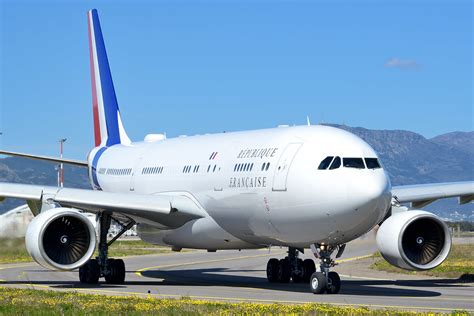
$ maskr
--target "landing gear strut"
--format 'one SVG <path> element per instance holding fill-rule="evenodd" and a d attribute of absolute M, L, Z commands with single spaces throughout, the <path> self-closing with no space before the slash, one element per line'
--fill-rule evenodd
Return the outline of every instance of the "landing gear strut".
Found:
<path fill-rule="evenodd" d="M 304 251 L 291 247 L 288 249 L 288 256 L 279 260 L 275 258 L 270 259 L 267 264 L 267 278 L 270 283 L 286 283 L 290 282 L 290 278 L 295 283 L 309 282 L 311 276 L 316 270 L 313 260 L 309 259 L 301 260 L 303 259 L 298 258 L 299 253 Z"/>
<path fill-rule="evenodd" d="M 339 275 L 335 272 L 329 270 L 337 264 L 331 257 L 332 253 L 337 249 L 338 250 L 336 258 L 339 258 L 342 254 L 345 248 L 345 244 L 334 247 L 326 245 L 311 245 L 311 249 L 314 253 L 315 257 L 320 259 L 320 272 L 315 272 L 311 275 L 310 282 L 310 288 L 313 294 L 319 294 L 325 293 L 332 294 L 336 294 L 339 292 L 341 285 L 341 281 Z"/>
<path fill-rule="evenodd" d="M 99 254 L 97 258 L 91 259 L 79 269 L 79 278 L 81 283 L 93 284 L 97 284 L 100 277 L 104 277 L 107 284 L 122 284 L 125 279 L 125 265 L 123 259 L 114 259 L 108 258 L 108 247 L 124 233 L 134 225 L 133 220 L 126 225 L 122 225 L 122 229 L 118 235 L 114 237 L 111 241 L 107 242 L 107 236 L 110 226 L 112 218 L 110 214 L 106 212 L 98 214 L 99 230 L 99 243 L 98 248 Z"/>

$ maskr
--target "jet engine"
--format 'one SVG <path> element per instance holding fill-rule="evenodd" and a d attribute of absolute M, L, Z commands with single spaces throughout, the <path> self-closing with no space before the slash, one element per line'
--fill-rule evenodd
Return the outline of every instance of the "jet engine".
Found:
<path fill-rule="evenodd" d="M 412 210 L 401 213 L 398 213 L 385 220 L 378 230 L 376 238 L 378 248 L 383 257 L 391 264 L 400 268 L 408 270 L 428 270 L 434 268 L 442 263 L 447 257 L 451 248 L 451 235 L 448 227 L 440 218 L 433 214 L 422 210 Z"/>
<path fill-rule="evenodd" d="M 46 268 L 56 270 L 72 270 L 81 266 L 87 262 L 94 253 L 96 244 L 96 233 L 93 224 L 83 215 L 79 211 L 69 208 L 56 208 L 43 212 L 36 216 L 28 226 L 25 239 L 27 251 L 36 262 Z"/>

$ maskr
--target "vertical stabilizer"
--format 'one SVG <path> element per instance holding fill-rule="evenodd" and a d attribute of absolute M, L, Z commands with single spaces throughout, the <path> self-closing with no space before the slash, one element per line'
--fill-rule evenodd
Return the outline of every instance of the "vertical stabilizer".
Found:
<path fill-rule="evenodd" d="M 104 41 L 98 16 L 97 10 L 93 9 L 88 12 L 89 49 L 90 51 L 90 62 L 92 85 L 93 109 L 94 130 L 95 142 L 95 146 L 111 146 L 117 144 L 130 144 L 131 142 L 124 129 L 118 105 L 113 83 L 106 51 Z"/>

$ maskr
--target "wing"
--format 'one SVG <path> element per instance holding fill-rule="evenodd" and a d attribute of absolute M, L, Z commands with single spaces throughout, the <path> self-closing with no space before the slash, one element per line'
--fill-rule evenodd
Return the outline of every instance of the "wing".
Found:
<path fill-rule="evenodd" d="M 144 195 L 132 193 L 113 193 L 109 192 L 35 185 L 4 183 L 0 182 L 0 202 L 6 198 L 17 198 L 26 200 L 33 213 L 37 215 L 43 207 L 51 206 L 71 207 L 94 213 L 105 211 L 111 211 L 114 217 L 132 219 L 138 223 L 144 223 L 165 229 L 180 227 L 188 221 L 206 216 L 206 212 L 192 196 L 180 192 L 151 195 Z"/>
<path fill-rule="evenodd" d="M 439 199 L 455 197 L 459 197 L 459 204 L 465 204 L 474 200 L 474 181 L 469 181 L 467 182 L 439 183 L 415 185 L 397 186 L 392 187 L 392 194 L 395 200 L 400 203 L 406 203 L 410 202 L 414 208 L 421 208 Z"/>
<path fill-rule="evenodd" d="M 0 154 L 3 155 L 22 157 L 27 158 L 46 161 L 62 163 L 75 165 L 78 166 L 87 167 L 88 165 L 87 161 L 76 160 L 70 159 L 57 158 L 53 157 L 37 155 L 8 151 L 0 150 Z"/>

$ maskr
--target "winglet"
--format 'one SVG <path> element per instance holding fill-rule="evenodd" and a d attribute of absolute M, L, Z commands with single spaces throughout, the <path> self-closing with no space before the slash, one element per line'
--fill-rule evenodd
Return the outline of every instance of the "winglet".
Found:
<path fill-rule="evenodd" d="M 103 37 L 97 10 L 93 9 L 88 12 L 88 25 L 90 57 L 90 64 L 92 84 L 93 110 L 95 146 L 111 146 L 117 144 L 130 144 L 131 142 L 124 129 L 118 105 L 113 83 Z"/>

